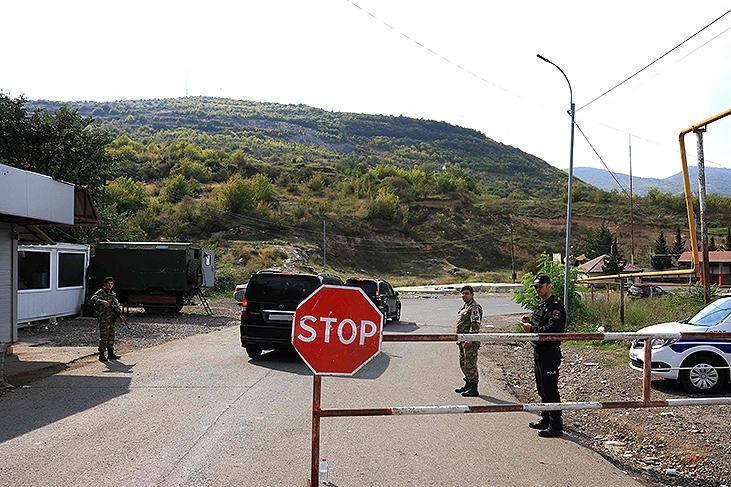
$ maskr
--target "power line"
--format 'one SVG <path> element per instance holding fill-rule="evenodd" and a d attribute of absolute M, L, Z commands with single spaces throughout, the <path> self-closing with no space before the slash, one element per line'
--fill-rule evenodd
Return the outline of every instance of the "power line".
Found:
<path fill-rule="evenodd" d="M 595 148 L 579 125 L 579 124 L 575 122 L 576 127 L 599 159 L 609 173 L 617 184 L 629 199 L 629 194 L 615 175 L 609 168 L 607 164 L 606 164 L 604 160 Z"/>
<path fill-rule="evenodd" d="M 536 101 L 525 97 L 493 82 L 459 63 L 451 59 L 402 31 L 380 18 L 372 12 L 364 8 L 357 3 L 351 0 L 344 0 L 377 22 L 383 25 L 411 43 L 423 50 L 445 62 L 462 71 L 481 82 L 498 89 L 512 96 L 545 109 L 553 111 L 551 108 Z"/>
<path fill-rule="evenodd" d="M 616 84 L 587 103 L 579 107 L 576 111 L 578 111 L 588 106 L 611 92 L 659 61 L 708 28 L 731 12 L 731 9 L 730 9 L 682 41 L 652 61 L 626 78 Z"/>

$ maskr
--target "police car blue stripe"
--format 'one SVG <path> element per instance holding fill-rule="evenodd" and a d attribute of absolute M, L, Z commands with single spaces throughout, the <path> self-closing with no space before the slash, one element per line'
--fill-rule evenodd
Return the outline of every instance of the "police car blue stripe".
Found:
<path fill-rule="evenodd" d="M 699 346 L 708 346 L 719 349 L 722 353 L 731 354 L 731 342 L 722 342 L 710 340 L 699 340 L 687 341 L 680 340 L 669 347 L 676 352 L 681 353 L 691 348 Z"/>

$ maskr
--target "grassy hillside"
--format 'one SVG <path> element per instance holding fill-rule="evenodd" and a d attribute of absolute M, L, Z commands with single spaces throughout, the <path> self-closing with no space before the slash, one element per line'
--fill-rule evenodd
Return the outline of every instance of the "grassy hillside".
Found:
<path fill-rule="evenodd" d="M 512 225 L 518 268 L 528 268 L 540 252 L 561 252 L 563 248 L 566 174 L 532 155 L 494 141 L 479 132 L 439 122 L 398 117 L 329 112 L 311 107 L 207 98 L 67 103 L 69 107 L 94 118 L 96 124 L 112 132 L 116 138 L 108 149 L 119 167 L 119 177 L 104 186 L 105 217 L 118 219 L 114 239 L 172 239 L 201 241 L 218 249 L 223 288 L 263 266 L 321 270 L 323 221 L 327 227 L 327 265 L 343 274 L 385 274 L 399 283 L 476 278 L 505 279 L 510 262 L 510 229 Z M 624 197 L 577 182 L 575 197 L 575 253 L 581 253 L 586 232 L 607 220 L 627 255 L 629 242 L 628 205 Z M 637 202 L 636 261 L 646 261 L 647 247 L 662 229 L 668 233 L 685 222 L 682 198 L 655 193 Z M 711 200 L 712 226 L 724 232 L 731 210 L 728 200 L 718 198 Z M 36 100 L 30 107 L 53 110 L 61 104 Z"/>

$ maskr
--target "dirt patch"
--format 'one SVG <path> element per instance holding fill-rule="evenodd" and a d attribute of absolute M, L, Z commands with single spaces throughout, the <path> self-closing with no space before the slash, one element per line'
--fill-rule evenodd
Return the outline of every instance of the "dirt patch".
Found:
<path fill-rule="evenodd" d="M 566 432 L 585 446 L 590 447 L 624 470 L 639 473 L 656 485 L 719 486 L 731 484 L 731 407 L 725 406 L 681 407 L 640 410 L 601 410 L 564 412 Z M 627 349 L 621 347 L 602 349 L 564 344 L 562 348 L 564 357 L 560 374 L 560 386 L 562 401 L 619 400 L 634 400 L 641 396 L 641 373 L 632 371 L 627 364 Z M 540 402 L 535 389 L 532 367 L 532 348 L 529 343 L 517 343 L 509 345 L 483 345 L 480 353 L 498 365 L 507 388 L 520 402 Z M 687 397 L 679 385 L 671 381 L 658 380 L 652 382 L 654 400 Z M 504 317 L 504 331 L 511 331 L 516 316 Z M 731 395 L 731 387 L 727 387 L 724 395 Z"/>

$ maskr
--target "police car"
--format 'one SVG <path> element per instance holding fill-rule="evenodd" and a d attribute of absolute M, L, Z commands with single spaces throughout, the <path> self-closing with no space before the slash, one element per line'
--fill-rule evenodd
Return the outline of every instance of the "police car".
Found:
<path fill-rule="evenodd" d="M 729 368 L 731 364 L 731 339 L 654 339 L 652 343 L 652 360 L 651 365 L 652 377 L 679 380 L 688 392 L 696 394 L 714 394 L 722 391 L 729 381 Z M 715 301 L 704 308 L 694 316 L 686 320 L 655 325 L 641 329 L 640 333 L 686 332 L 731 332 L 731 297 L 725 297 Z M 629 354 L 632 368 L 639 371 L 643 370 L 644 348 L 644 340 L 638 340 L 632 343 Z"/>

